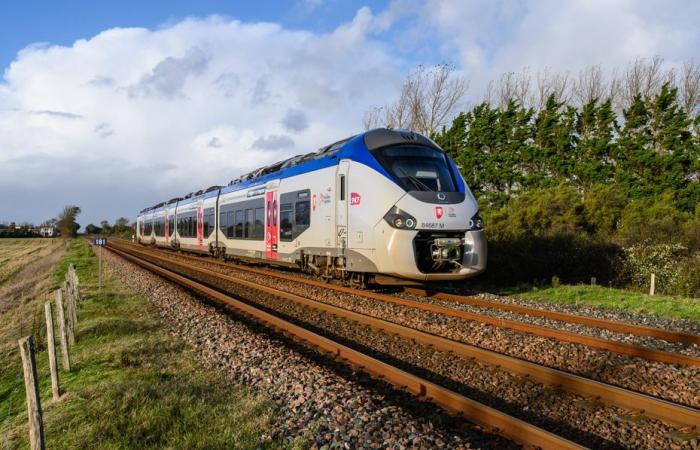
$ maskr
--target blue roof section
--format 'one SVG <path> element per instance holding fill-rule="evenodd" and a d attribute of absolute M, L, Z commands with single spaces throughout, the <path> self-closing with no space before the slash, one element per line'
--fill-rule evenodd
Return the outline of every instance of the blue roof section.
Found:
<path fill-rule="evenodd" d="M 314 159 L 256 178 L 222 188 L 221 193 L 228 193 L 263 185 L 272 180 L 289 178 L 333 166 L 337 165 L 339 160 L 344 159 L 349 159 L 367 165 L 389 179 L 393 179 L 370 153 L 364 143 L 364 132 L 351 139 L 338 149 L 334 151 L 321 155 Z"/>
<path fill-rule="evenodd" d="M 317 156 L 310 160 L 255 178 L 221 188 L 221 195 L 263 185 L 272 180 L 289 178 L 337 165 L 340 159 L 348 159 L 366 165 L 390 180 L 394 182 L 392 177 L 379 163 L 370 152 L 366 146 L 364 137 L 367 132 L 363 132 L 351 138 L 337 149 Z M 177 206 L 184 206 L 199 200 L 217 196 L 220 190 L 214 190 L 179 202 Z M 450 157 L 446 155 L 451 168 L 456 175 L 457 185 L 459 192 L 465 192 L 465 186 L 455 164 Z M 149 214 L 154 211 L 144 211 Z"/>

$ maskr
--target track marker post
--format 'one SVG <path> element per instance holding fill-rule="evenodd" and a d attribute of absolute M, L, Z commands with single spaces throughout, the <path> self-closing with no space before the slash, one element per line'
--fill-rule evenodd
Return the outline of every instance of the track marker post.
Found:
<path fill-rule="evenodd" d="M 54 332 L 51 302 L 46 302 L 45 305 L 46 327 L 47 331 L 47 344 L 52 391 L 52 397 L 54 401 L 58 400 L 60 397 L 60 392 L 55 349 Z"/>
<path fill-rule="evenodd" d="M 654 273 L 651 274 L 650 289 L 649 294 L 653 296 L 654 294 L 655 296 L 656 281 L 656 277 Z"/>
<path fill-rule="evenodd" d="M 30 448 L 33 450 L 45 450 L 44 434 L 38 380 L 35 359 L 35 348 L 33 336 L 29 336 L 18 340 L 23 367 L 27 404 L 29 427 Z"/>
<path fill-rule="evenodd" d="M 597 282 L 597 278 L 595 277 L 591 277 L 590 282 L 591 286 L 596 286 Z"/>
<path fill-rule="evenodd" d="M 94 244 L 99 247 L 98 256 L 99 261 L 98 266 L 98 288 L 101 292 L 103 279 L 102 272 L 102 247 L 107 244 L 107 238 L 98 238 L 94 240 Z"/>

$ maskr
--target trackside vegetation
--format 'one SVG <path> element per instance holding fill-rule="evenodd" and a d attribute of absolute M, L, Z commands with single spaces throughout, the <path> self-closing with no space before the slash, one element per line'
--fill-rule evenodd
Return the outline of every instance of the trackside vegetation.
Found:
<path fill-rule="evenodd" d="M 175 336 L 170 335 L 156 318 L 157 314 L 143 297 L 129 293 L 119 281 L 108 277 L 102 292 L 97 292 L 97 260 L 86 241 L 75 239 L 53 273 L 54 288 L 60 284 L 70 262 L 76 264 L 84 301 L 79 311 L 79 319 L 76 329 L 76 343 L 71 352 L 71 373 L 60 372 L 60 383 L 64 394 L 58 402 L 51 401 L 45 336 L 38 335 L 39 351 L 37 355 L 47 447 L 56 449 L 95 448 L 230 448 L 253 448 L 258 445 L 260 434 L 267 430 L 274 413 L 271 403 L 241 387 L 231 385 L 221 375 L 206 369 L 198 363 L 193 350 Z M 28 444 L 25 398 L 19 358 L 16 353 L 0 366 L 0 440 L 4 448 L 26 448 Z M 31 310 L 42 308 L 44 298 L 27 301 L 23 306 Z M 36 327 L 35 336 L 41 332 L 41 325 Z"/>
<path fill-rule="evenodd" d="M 696 299 L 658 295 L 652 296 L 648 294 L 632 291 L 598 286 L 576 285 L 559 285 L 520 293 L 516 292 L 512 293 L 517 297 L 530 300 L 562 304 L 585 305 L 605 309 L 647 314 L 674 319 L 688 319 L 700 322 L 700 301 Z"/>
<path fill-rule="evenodd" d="M 511 286 L 519 283 L 548 284 L 554 277 L 564 283 L 586 283 L 595 276 L 600 284 L 648 291 L 650 274 L 656 275 L 658 293 L 700 298 L 700 116 L 696 107 L 687 108 L 679 98 L 679 90 L 671 82 L 648 94 L 636 93 L 625 107 L 617 107 L 614 98 L 594 97 L 581 104 L 563 100 L 553 92 L 541 106 L 525 106 L 514 99 L 499 105 L 484 102 L 457 116 L 451 124 L 432 136 L 456 161 L 480 204 L 489 246 L 489 267 L 482 280 L 500 286 Z"/>

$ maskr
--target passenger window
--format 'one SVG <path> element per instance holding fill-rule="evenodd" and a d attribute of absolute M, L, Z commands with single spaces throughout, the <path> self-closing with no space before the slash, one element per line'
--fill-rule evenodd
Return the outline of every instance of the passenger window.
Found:
<path fill-rule="evenodd" d="M 295 215 L 295 224 L 298 226 L 308 226 L 310 222 L 310 202 L 307 200 L 301 201 L 296 202 Z"/>
<path fill-rule="evenodd" d="M 264 208 L 255 208 L 255 220 L 254 227 L 253 238 L 257 240 L 262 240 L 264 237 Z"/>
<path fill-rule="evenodd" d="M 253 236 L 253 209 L 247 209 L 246 212 L 245 233 L 245 238 L 250 240 Z"/>
<path fill-rule="evenodd" d="M 227 231 L 226 235 L 229 239 L 234 237 L 234 212 L 230 210 L 227 214 Z"/>
<path fill-rule="evenodd" d="M 244 210 L 240 210 L 235 212 L 235 238 L 243 238 L 244 213 Z"/>
<path fill-rule="evenodd" d="M 292 207 L 292 203 L 285 203 L 280 205 L 280 241 L 291 241 L 293 238 Z"/>

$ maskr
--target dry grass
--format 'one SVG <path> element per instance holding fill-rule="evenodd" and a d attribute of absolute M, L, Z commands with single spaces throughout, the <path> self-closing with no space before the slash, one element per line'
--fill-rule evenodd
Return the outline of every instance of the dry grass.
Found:
<path fill-rule="evenodd" d="M 26 239 L 0 239 L 0 286 L 4 283 L 8 281 L 23 268 L 30 264 L 47 256 L 62 246 L 65 248 L 65 243 L 62 239 L 52 238 L 48 239 L 44 238 L 28 238 Z"/>
<path fill-rule="evenodd" d="M 6 244 L 0 239 L 0 258 L 14 256 L 11 264 L 18 268 L 4 283 L 0 283 L 0 354 L 12 357 L 17 351 L 16 340 L 28 334 L 43 336 L 43 305 L 55 283 L 52 270 L 65 254 L 68 245 L 59 239 L 17 239 L 7 241 L 16 241 Z"/>

